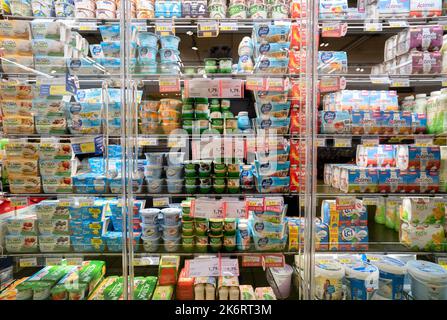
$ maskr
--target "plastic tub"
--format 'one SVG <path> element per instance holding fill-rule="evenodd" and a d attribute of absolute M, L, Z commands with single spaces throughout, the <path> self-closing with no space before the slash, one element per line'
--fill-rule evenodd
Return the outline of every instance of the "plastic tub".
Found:
<path fill-rule="evenodd" d="M 180 193 L 182 192 L 183 188 L 184 180 L 182 179 L 166 179 L 167 187 L 167 192 L 171 194 Z"/>
<path fill-rule="evenodd" d="M 166 226 L 174 226 L 178 224 L 180 220 L 180 216 L 181 210 L 180 208 L 166 208 L 161 210 L 162 216 L 163 214 L 164 224 Z"/>
<path fill-rule="evenodd" d="M 162 166 L 163 164 L 163 159 L 164 153 L 145 153 L 146 160 L 147 160 L 149 165 L 157 165 Z"/>
<path fill-rule="evenodd" d="M 165 49 L 169 49 L 178 50 L 179 46 L 180 38 L 176 36 L 161 36 L 160 38 L 161 48 Z"/>
<path fill-rule="evenodd" d="M 162 191 L 163 186 L 164 182 L 164 179 L 159 179 L 145 178 L 147 185 L 148 193 L 161 193 Z"/>
<path fill-rule="evenodd" d="M 158 64 L 155 62 L 147 61 L 144 59 L 139 59 L 139 63 L 137 65 L 137 72 L 143 74 L 156 74 L 158 70 Z"/>
<path fill-rule="evenodd" d="M 418 260 L 413 260 L 406 263 L 411 285 L 412 296 L 417 300 L 447 300 L 447 270 L 437 264 L 430 262 Z"/>
<path fill-rule="evenodd" d="M 140 210 L 140 214 L 142 218 L 143 223 L 146 224 L 150 224 L 154 225 L 158 224 L 158 218 L 161 211 L 159 210 L 161 209 L 153 208 L 148 208 Z"/>
<path fill-rule="evenodd" d="M 163 237 L 165 251 L 170 252 L 172 252 L 179 251 L 180 247 L 181 237 L 175 238 L 167 238 Z"/>
<path fill-rule="evenodd" d="M 151 32 L 138 32 L 137 35 L 139 41 L 139 45 L 142 47 L 147 47 L 158 48 L 158 36 L 155 34 Z"/>
<path fill-rule="evenodd" d="M 177 166 L 182 165 L 184 161 L 185 153 L 183 152 L 170 152 L 166 154 L 167 164 L 170 166 Z"/>
<path fill-rule="evenodd" d="M 155 252 L 159 249 L 158 248 L 160 241 L 160 237 L 155 237 L 153 238 L 141 236 L 142 241 L 143 243 L 143 247 L 144 251 L 149 252 Z"/>
<path fill-rule="evenodd" d="M 181 179 L 183 175 L 183 166 L 181 165 L 177 165 L 179 166 L 165 166 L 164 169 L 166 174 L 166 178 L 169 179 Z"/>
<path fill-rule="evenodd" d="M 371 264 L 363 262 L 360 262 L 353 265 L 347 265 L 346 268 L 347 292 L 347 298 L 351 300 L 370 300 L 374 292 L 378 285 L 379 275 L 379 271 L 377 267 Z"/>
<path fill-rule="evenodd" d="M 401 260 L 384 255 L 379 256 L 368 256 L 368 258 L 372 264 L 379 268 L 379 288 L 377 294 L 387 299 L 396 300 L 401 300 L 403 297 L 403 290 L 404 282 L 406 271 L 406 264 Z"/>
<path fill-rule="evenodd" d="M 138 58 L 140 59 L 144 59 L 144 61 L 156 62 L 157 53 L 157 49 L 152 47 L 139 47 L 138 50 Z"/>
<path fill-rule="evenodd" d="M 271 273 L 273 277 L 273 281 L 277 284 L 272 286 L 275 292 L 275 295 L 284 299 L 288 298 L 290 296 L 292 281 L 293 268 L 289 264 L 284 264 L 284 267 L 270 268 Z"/>
<path fill-rule="evenodd" d="M 178 50 L 168 49 L 160 49 L 159 51 L 161 64 L 162 63 L 176 63 L 179 61 L 179 57 L 180 53 Z"/>
<path fill-rule="evenodd" d="M 149 178 L 156 179 L 160 179 L 162 175 L 162 166 L 158 165 L 147 165 L 145 166 L 144 167 L 144 176 Z"/>
<path fill-rule="evenodd" d="M 317 259 L 315 265 L 315 288 L 316 286 L 315 294 L 317 299 L 324 300 L 342 300 L 342 291 L 343 281 L 345 274 L 345 269 L 343 265 L 335 260 L 331 259 Z"/>
<path fill-rule="evenodd" d="M 175 239 L 176 239 L 181 236 L 181 222 L 180 222 L 176 225 L 171 225 L 173 226 L 165 225 L 161 225 L 163 232 L 163 238 L 170 239 L 174 238 Z"/>
<path fill-rule="evenodd" d="M 156 225 L 151 224 L 147 224 L 141 223 L 142 233 L 143 236 L 152 238 L 161 236 L 160 235 L 159 228 L 159 225 L 155 224 Z"/>
<path fill-rule="evenodd" d="M 160 73 L 163 74 L 169 74 L 173 75 L 178 74 L 180 73 L 180 69 L 179 64 L 175 62 L 176 63 L 161 63 L 160 66 Z"/>

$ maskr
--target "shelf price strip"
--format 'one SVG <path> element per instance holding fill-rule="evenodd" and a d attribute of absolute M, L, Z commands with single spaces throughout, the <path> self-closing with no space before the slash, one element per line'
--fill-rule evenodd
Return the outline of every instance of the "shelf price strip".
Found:
<path fill-rule="evenodd" d="M 185 265 L 186 273 L 187 277 L 207 277 L 230 276 L 239 276 L 239 266 L 238 259 L 234 259 L 217 257 L 205 258 L 199 258 L 186 260 Z"/>
<path fill-rule="evenodd" d="M 20 258 L 19 261 L 19 267 L 23 268 L 26 267 L 34 267 L 38 266 L 37 262 L 37 258 L 35 257 L 31 257 L 29 258 Z"/>
<path fill-rule="evenodd" d="M 410 87 L 410 79 L 408 78 L 391 78 L 390 81 L 390 87 Z"/>
<path fill-rule="evenodd" d="M 409 26 L 408 21 L 404 20 L 390 20 L 388 23 L 390 28 L 407 28 Z"/>
<path fill-rule="evenodd" d="M 219 22 L 216 20 L 212 20 L 208 21 L 201 21 L 197 23 L 197 37 L 217 37 L 219 34 Z"/>
<path fill-rule="evenodd" d="M 28 198 L 26 197 L 12 197 L 14 198 L 10 198 L 10 203 L 11 207 L 18 207 L 27 206 L 28 204 Z"/>
<path fill-rule="evenodd" d="M 336 91 L 343 90 L 346 88 L 346 78 L 344 77 L 323 77 L 320 81 L 320 92 L 332 92 Z"/>
<path fill-rule="evenodd" d="M 338 38 L 343 37 L 347 34 L 348 27 L 347 23 L 342 23 L 338 21 L 336 22 L 331 22 L 323 23 L 322 28 L 322 37 L 327 37 Z"/>
<path fill-rule="evenodd" d="M 180 79 L 175 77 L 161 77 L 159 81 L 159 91 L 162 92 L 179 92 L 180 90 Z"/>
<path fill-rule="evenodd" d="M 351 138 L 335 138 L 334 141 L 334 147 L 339 148 L 343 148 L 350 147 L 352 146 L 352 142 Z"/>
<path fill-rule="evenodd" d="M 155 25 L 155 32 L 157 35 L 164 36 L 175 35 L 175 27 L 173 22 L 157 22 Z"/>
<path fill-rule="evenodd" d="M 365 22 L 364 29 L 365 32 L 381 32 L 383 30 L 383 26 L 382 23 L 372 22 Z"/>
<path fill-rule="evenodd" d="M 140 257 L 138 257 L 134 258 L 134 265 L 137 266 L 154 266 L 159 265 L 160 256 L 142 256 Z"/>
<path fill-rule="evenodd" d="M 169 197 L 160 197 L 158 198 L 153 198 L 153 207 L 168 207 L 170 203 L 170 201 Z"/>
<path fill-rule="evenodd" d="M 236 31 L 238 30 L 238 26 L 237 22 L 220 22 L 220 30 L 223 31 Z"/>

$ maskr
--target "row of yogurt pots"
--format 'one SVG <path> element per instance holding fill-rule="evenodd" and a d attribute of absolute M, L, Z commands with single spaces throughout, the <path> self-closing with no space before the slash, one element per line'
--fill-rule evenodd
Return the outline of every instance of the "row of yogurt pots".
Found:
<path fill-rule="evenodd" d="M 417 300 L 447 300 L 447 270 L 441 266 L 432 262 L 417 260 L 411 260 L 406 263 L 402 260 L 384 255 L 364 255 L 360 256 L 344 255 L 336 259 L 320 258 L 316 259 L 315 277 L 316 281 L 316 298 L 337 300 L 342 299 L 343 293 L 342 289 L 343 285 L 347 285 L 347 299 L 358 299 L 399 300 L 403 299 L 403 291 L 406 274 L 409 277 L 412 297 Z"/>

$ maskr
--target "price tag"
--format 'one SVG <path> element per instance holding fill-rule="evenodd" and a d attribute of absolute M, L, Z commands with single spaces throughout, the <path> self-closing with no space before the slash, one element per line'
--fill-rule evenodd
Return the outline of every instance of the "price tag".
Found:
<path fill-rule="evenodd" d="M 242 80 L 238 79 L 223 79 L 219 80 L 220 93 L 220 97 L 223 98 L 243 98 L 243 91 L 244 93 L 243 87 L 244 83 Z"/>
<path fill-rule="evenodd" d="M 162 197 L 160 198 L 153 198 L 153 206 L 156 207 L 168 207 L 170 202 L 169 197 Z"/>
<path fill-rule="evenodd" d="M 224 217 L 229 218 L 244 218 L 244 219 L 248 218 L 248 213 L 246 209 L 245 201 L 236 200 L 230 199 L 226 199 L 223 205 Z"/>
<path fill-rule="evenodd" d="M 317 138 L 316 141 L 316 146 L 319 147 L 326 147 L 326 139 L 324 138 Z"/>
<path fill-rule="evenodd" d="M 37 258 L 35 257 L 31 257 L 29 258 L 20 258 L 19 261 L 19 266 L 22 267 L 33 267 L 37 266 Z"/>
<path fill-rule="evenodd" d="M 155 32 L 157 35 L 164 36 L 175 35 L 175 27 L 173 23 L 171 22 L 157 22 L 155 26 Z"/>
<path fill-rule="evenodd" d="M 159 265 L 160 256 L 143 256 L 142 257 L 138 257 L 134 258 L 134 265 L 137 266 L 155 266 Z"/>
<path fill-rule="evenodd" d="M 409 78 L 394 78 L 390 79 L 390 86 L 393 87 L 408 87 L 410 86 L 410 82 Z"/>
<path fill-rule="evenodd" d="M 367 32 L 381 32 L 383 28 L 382 23 L 376 23 L 366 22 L 364 26 L 364 31 Z"/>
<path fill-rule="evenodd" d="M 262 266 L 264 269 L 268 267 L 284 267 L 285 262 L 285 258 L 283 254 L 271 254 L 267 255 L 263 255 L 262 260 Z"/>
<path fill-rule="evenodd" d="M 377 206 L 377 205 L 379 201 L 377 197 L 365 197 L 361 200 L 363 201 L 363 205 L 368 206 Z"/>
<path fill-rule="evenodd" d="M 356 205 L 356 198 L 352 196 L 344 196 L 342 197 L 337 197 L 336 200 L 336 210 L 350 210 L 355 209 Z"/>
<path fill-rule="evenodd" d="M 266 81 L 266 89 L 267 91 L 271 91 L 284 92 L 285 90 L 285 83 L 284 79 L 280 78 L 268 78 Z"/>
<path fill-rule="evenodd" d="M 72 198 L 61 198 L 63 199 L 58 199 L 59 203 L 57 204 L 61 207 L 70 207 L 74 206 L 74 199 Z"/>
<path fill-rule="evenodd" d="M 350 147 L 352 146 L 352 142 L 351 138 L 335 138 L 334 141 L 334 147 L 339 148 L 343 148 Z"/>
<path fill-rule="evenodd" d="M 320 92 L 332 92 L 336 91 L 343 90 L 346 88 L 346 81 L 345 77 L 322 77 L 319 84 Z"/>
<path fill-rule="evenodd" d="M 407 28 L 409 26 L 408 21 L 404 20 L 390 20 L 388 23 L 390 28 Z"/>
<path fill-rule="evenodd" d="M 207 218 L 209 219 L 214 218 L 224 218 L 223 211 L 223 200 L 218 200 L 202 198 L 192 199 L 191 204 L 190 215 L 194 217 Z"/>
<path fill-rule="evenodd" d="M 10 203 L 11 207 L 18 207 L 27 206 L 28 204 L 28 199 L 25 197 L 12 197 L 14 198 L 10 198 Z"/>
<path fill-rule="evenodd" d="M 220 98 L 220 81 L 215 79 L 193 79 L 191 80 L 185 80 L 184 84 L 185 86 L 184 90 L 187 98 L 192 98 L 202 97 L 213 98 Z"/>
<path fill-rule="evenodd" d="M 370 78 L 371 83 L 374 84 L 390 84 L 390 80 L 388 76 L 375 75 L 371 75 Z"/>
<path fill-rule="evenodd" d="M 185 148 L 187 143 L 185 138 L 173 138 L 171 133 L 167 144 L 169 148 Z"/>
<path fill-rule="evenodd" d="M 415 138 L 415 146 L 424 147 L 433 146 L 434 143 L 433 138 L 429 138 L 425 137 L 426 138 Z"/>
<path fill-rule="evenodd" d="M 362 145 L 367 146 L 376 146 L 380 144 L 380 142 L 379 138 L 375 138 L 365 137 L 366 138 L 362 138 Z"/>
<path fill-rule="evenodd" d="M 208 21 L 201 21 L 197 23 L 197 37 L 217 37 L 219 33 L 219 22 L 216 20 L 212 20 Z"/>
<path fill-rule="evenodd" d="M 207 277 L 230 276 L 239 276 L 239 267 L 237 259 L 223 258 L 211 257 L 209 258 L 199 258 L 187 260 L 185 264 L 187 277 Z"/>
<path fill-rule="evenodd" d="M 348 27 L 347 23 L 335 22 L 330 22 L 328 23 L 323 23 L 322 30 L 322 37 L 334 37 L 336 38 L 343 37 L 347 34 Z"/>
<path fill-rule="evenodd" d="M 140 146 L 157 146 L 158 144 L 158 139 L 156 138 L 140 138 L 139 143 Z"/>
<path fill-rule="evenodd" d="M 46 266 L 61 265 L 61 263 L 63 259 L 60 257 L 49 257 L 45 258 L 45 264 Z"/>
<path fill-rule="evenodd" d="M 242 256 L 242 266 L 245 267 L 262 267 L 263 261 L 263 256 L 261 255 L 246 255 Z"/>
<path fill-rule="evenodd" d="M 85 199 L 80 199 L 79 202 L 78 201 L 80 207 L 86 207 L 93 206 L 94 204 L 94 199 L 88 198 L 83 198 Z"/>
<path fill-rule="evenodd" d="M 265 90 L 266 87 L 265 80 L 264 78 L 250 77 L 246 79 L 246 83 L 245 86 L 247 90 L 260 91 Z"/>
<path fill-rule="evenodd" d="M 81 31 L 95 31 L 97 30 L 97 26 L 95 22 L 81 22 L 80 21 L 78 30 Z"/>
<path fill-rule="evenodd" d="M 67 265 L 73 265 L 77 266 L 82 265 L 83 261 L 83 257 L 65 257 L 65 258 Z"/>
<path fill-rule="evenodd" d="M 443 87 L 447 87 L 447 78 L 442 78 L 441 81 L 441 86 Z"/>
<path fill-rule="evenodd" d="M 238 26 L 237 22 L 220 22 L 220 30 L 223 31 L 236 31 L 238 30 Z"/>
<path fill-rule="evenodd" d="M 175 77 L 163 77 L 159 79 L 159 88 L 160 92 L 179 92 L 180 90 L 180 79 Z"/>
<path fill-rule="evenodd" d="M 80 149 L 82 153 L 94 153 L 96 149 L 95 147 L 95 143 L 93 142 L 85 142 L 80 144 Z"/>

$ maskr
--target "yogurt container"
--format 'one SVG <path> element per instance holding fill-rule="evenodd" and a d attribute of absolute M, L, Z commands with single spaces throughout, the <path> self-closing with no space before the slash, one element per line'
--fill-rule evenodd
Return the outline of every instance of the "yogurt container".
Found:
<path fill-rule="evenodd" d="M 163 164 L 163 153 L 145 153 L 146 161 L 147 159 L 148 164 L 153 165 L 157 165 L 162 166 Z"/>
<path fill-rule="evenodd" d="M 163 238 L 170 239 L 177 239 L 181 234 L 181 222 L 180 222 L 176 225 L 161 225 L 163 232 Z"/>
<path fill-rule="evenodd" d="M 101 10 L 106 10 L 110 11 L 115 12 L 117 8 L 115 3 L 114 1 L 106 0 L 97 0 L 96 3 L 96 9 Z"/>
<path fill-rule="evenodd" d="M 352 265 L 345 265 L 346 274 L 347 294 L 347 300 L 370 300 L 374 292 L 378 287 L 379 275 L 379 271 L 377 267 L 371 264 L 363 262 L 359 262 Z"/>
<path fill-rule="evenodd" d="M 177 238 L 167 238 L 163 237 L 165 251 L 170 252 L 174 252 L 179 250 L 180 246 L 181 237 L 180 236 Z"/>
<path fill-rule="evenodd" d="M 139 45 L 143 47 L 147 47 L 158 48 L 158 37 L 155 33 L 149 32 L 138 32 L 137 36 L 139 43 Z"/>
<path fill-rule="evenodd" d="M 431 262 L 418 260 L 407 261 L 407 268 L 411 283 L 411 288 L 412 296 L 417 300 L 447 300 L 447 270 L 437 264 Z"/>
<path fill-rule="evenodd" d="M 343 293 L 342 289 L 343 281 L 345 274 L 345 269 L 343 265 L 335 260 L 331 259 L 317 259 L 315 266 L 315 294 L 317 299 L 324 300 L 341 300 L 343 296 L 342 293 Z"/>
<path fill-rule="evenodd" d="M 161 209 L 153 208 L 147 208 L 145 209 L 141 209 L 140 212 L 141 217 L 144 224 L 149 224 L 153 225 L 158 224 L 158 217 L 161 211 L 159 210 Z"/>
<path fill-rule="evenodd" d="M 167 191 L 172 194 L 175 193 L 181 193 L 183 188 L 183 184 L 184 180 L 182 179 L 166 179 L 167 187 Z"/>
<path fill-rule="evenodd" d="M 146 177 L 145 179 L 147 183 L 148 192 L 151 193 L 161 193 L 164 181 L 164 179 L 160 179 L 148 178 Z"/>
<path fill-rule="evenodd" d="M 165 74 L 177 74 L 181 71 L 180 70 L 178 63 L 176 62 L 174 63 L 170 62 L 168 63 L 161 63 L 160 66 L 160 73 Z"/>
<path fill-rule="evenodd" d="M 284 299 L 288 298 L 290 295 L 292 284 L 292 279 L 293 269 L 289 264 L 284 264 L 284 267 L 280 267 L 270 268 L 271 273 L 276 284 L 276 286 L 271 286 L 278 291 L 276 295 Z"/>
<path fill-rule="evenodd" d="M 160 59 L 161 63 L 177 63 L 179 60 L 179 56 L 180 52 L 178 50 L 170 49 L 160 49 L 159 51 Z"/>
<path fill-rule="evenodd" d="M 168 179 L 181 179 L 183 174 L 183 166 L 165 166 L 164 168 L 167 180 Z"/>
<path fill-rule="evenodd" d="M 155 224 L 147 224 L 141 223 L 142 233 L 142 235 L 149 238 L 150 238 L 160 237 L 159 226 Z"/>
<path fill-rule="evenodd" d="M 12 15 L 17 16 L 32 16 L 33 12 L 30 1 L 12 0 L 10 3 L 10 7 Z"/>
<path fill-rule="evenodd" d="M 404 262 L 398 259 L 390 257 L 385 255 L 379 256 L 372 256 L 368 255 L 368 258 L 372 264 L 379 268 L 379 288 L 377 294 L 384 298 L 388 299 L 397 300 L 401 300 L 402 298 L 404 282 L 406 271 L 406 266 Z"/>
<path fill-rule="evenodd" d="M 139 59 L 139 61 L 137 64 L 137 72 L 141 74 L 156 74 L 158 69 L 158 64 L 155 62 L 147 61 L 144 59 Z"/>
<path fill-rule="evenodd" d="M 138 58 L 140 62 L 149 62 L 153 63 L 156 62 L 157 53 L 157 49 L 153 47 L 139 47 L 138 50 Z"/>
<path fill-rule="evenodd" d="M 183 152 L 170 152 L 166 154 L 166 157 L 168 166 L 178 166 L 183 164 L 184 160 L 185 153 Z"/>
<path fill-rule="evenodd" d="M 158 179 L 160 179 L 162 174 L 162 166 L 158 165 L 147 165 L 145 166 L 144 167 L 144 175 L 149 178 Z"/>
<path fill-rule="evenodd" d="M 142 236 L 141 239 L 142 239 L 144 251 L 149 252 L 155 252 L 158 250 L 158 246 L 160 241 L 160 237 L 151 238 Z"/>
<path fill-rule="evenodd" d="M 163 214 L 164 220 L 164 225 L 167 226 L 174 226 L 178 224 L 180 220 L 180 216 L 181 210 L 180 208 L 164 208 L 166 209 L 162 209 L 161 212 Z"/>
<path fill-rule="evenodd" d="M 161 36 L 160 39 L 161 48 L 164 49 L 178 50 L 179 46 L 180 39 L 179 37 L 170 35 L 171 36 Z"/>

